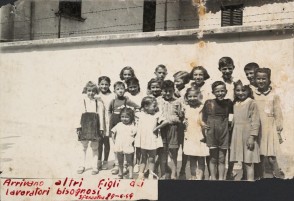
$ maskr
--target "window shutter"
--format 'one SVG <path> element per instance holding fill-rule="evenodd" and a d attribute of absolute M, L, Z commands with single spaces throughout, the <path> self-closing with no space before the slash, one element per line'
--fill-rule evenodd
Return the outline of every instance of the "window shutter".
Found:
<path fill-rule="evenodd" d="M 243 19 L 243 5 L 232 5 L 228 6 L 225 6 L 221 8 L 221 26 L 229 26 L 242 25 Z"/>

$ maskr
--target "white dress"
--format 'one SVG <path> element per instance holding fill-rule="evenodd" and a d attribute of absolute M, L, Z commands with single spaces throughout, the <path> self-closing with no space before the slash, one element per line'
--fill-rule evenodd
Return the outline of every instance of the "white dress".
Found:
<path fill-rule="evenodd" d="M 135 138 L 135 147 L 136 147 L 148 150 L 154 150 L 158 148 L 163 146 L 161 136 L 153 133 L 153 129 L 157 126 L 158 120 L 160 116 L 159 112 L 153 115 L 145 113 L 146 112 L 139 112 L 135 114 L 138 119 L 137 124 L 137 134 Z"/>
<path fill-rule="evenodd" d="M 140 92 L 136 95 L 135 96 L 131 95 L 128 91 L 127 93 L 126 91 L 125 96 L 129 98 L 129 100 L 130 100 L 135 103 L 139 106 L 141 106 L 141 103 L 144 96 L 142 92 Z"/>
<path fill-rule="evenodd" d="M 183 151 L 185 155 L 196 156 L 204 157 L 209 155 L 209 149 L 206 145 L 205 143 L 199 141 L 204 138 L 203 137 L 202 131 L 200 123 L 200 118 L 202 106 L 197 108 L 192 108 L 188 105 L 184 106 L 185 113 L 185 117 L 187 124 L 187 128 L 185 132 L 184 140 L 184 144 Z"/>
<path fill-rule="evenodd" d="M 134 124 L 126 125 L 121 122 L 120 122 L 110 130 L 116 135 L 114 147 L 114 152 L 122 152 L 126 154 L 134 153 L 134 147 L 133 145 L 134 139 L 136 132 L 136 127 Z"/>

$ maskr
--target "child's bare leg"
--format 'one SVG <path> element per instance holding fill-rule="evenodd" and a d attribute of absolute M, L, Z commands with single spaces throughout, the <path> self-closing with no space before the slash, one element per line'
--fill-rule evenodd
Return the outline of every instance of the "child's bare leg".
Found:
<path fill-rule="evenodd" d="M 178 152 L 178 148 L 170 148 L 169 150 L 169 154 L 173 165 L 172 168 L 171 180 L 172 179 L 176 179 L 177 177 L 177 160 Z"/>
<path fill-rule="evenodd" d="M 234 162 L 231 162 L 230 159 L 230 148 L 228 151 L 228 168 L 226 178 L 228 180 L 233 180 L 234 179 L 233 170 L 234 166 Z"/>
<path fill-rule="evenodd" d="M 140 167 L 139 178 L 143 178 L 144 176 L 144 171 L 146 166 L 147 160 L 147 150 L 141 149 L 141 162 Z"/>
<path fill-rule="evenodd" d="M 261 155 L 260 158 L 261 162 L 260 163 L 260 176 L 263 178 L 265 178 L 265 157 L 267 156 Z"/>
<path fill-rule="evenodd" d="M 116 155 L 117 155 L 118 163 L 119 171 L 118 175 L 121 176 L 123 176 L 123 168 L 124 160 L 124 156 L 123 152 L 117 152 Z"/>
<path fill-rule="evenodd" d="M 211 175 L 210 166 L 209 168 L 210 160 L 210 156 L 206 156 L 208 157 L 205 157 L 207 169 L 208 169 L 208 177 L 209 179 Z"/>
<path fill-rule="evenodd" d="M 199 175 L 199 179 L 202 180 L 204 179 L 205 165 L 205 157 L 197 157 L 198 163 Z"/>
<path fill-rule="evenodd" d="M 158 160 L 160 167 L 161 173 L 161 177 L 164 178 L 166 173 L 166 168 L 167 160 L 166 162 L 167 157 L 166 156 L 165 149 L 162 147 L 161 147 L 157 149 L 158 159 Z M 156 164 L 155 165 L 156 167 Z"/>
<path fill-rule="evenodd" d="M 155 166 L 155 162 L 156 150 L 148 150 L 148 159 L 149 167 L 149 171 L 151 171 L 149 174 L 149 178 L 153 178 L 154 170 Z"/>
<path fill-rule="evenodd" d="M 248 181 L 254 181 L 254 164 L 252 163 L 244 163 L 246 168 L 247 178 Z"/>
<path fill-rule="evenodd" d="M 226 151 L 228 150 L 219 148 L 219 150 L 218 157 L 219 155 L 218 162 L 219 178 L 219 180 L 224 180 L 225 172 L 225 167 Z"/>
<path fill-rule="evenodd" d="M 277 159 L 275 156 L 268 156 L 268 159 L 271 166 L 274 172 L 273 171 L 273 176 L 279 178 L 284 178 L 284 175 L 281 174 L 281 171 L 278 164 Z"/>
<path fill-rule="evenodd" d="M 209 150 L 210 152 L 210 158 L 209 165 L 211 176 L 211 180 L 216 180 L 217 169 L 218 157 L 218 148 L 213 148 Z"/>
<path fill-rule="evenodd" d="M 137 147 L 136 148 L 136 164 L 140 164 L 141 156 L 141 148 Z"/>
<path fill-rule="evenodd" d="M 92 149 L 92 165 L 93 171 L 98 171 L 98 150 L 99 142 L 97 142 L 91 141 L 90 146 Z"/>
<path fill-rule="evenodd" d="M 134 154 L 132 153 L 130 154 L 125 154 L 127 163 L 128 163 L 129 178 L 130 179 L 134 178 L 133 177 L 133 162 Z"/>
<path fill-rule="evenodd" d="M 191 156 L 189 157 L 190 159 L 190 164 L 191 178 L 192 180 L 196 179 L 196 173 L 197 165 L 196 161 L 197 163 L 196 156 Z"/>

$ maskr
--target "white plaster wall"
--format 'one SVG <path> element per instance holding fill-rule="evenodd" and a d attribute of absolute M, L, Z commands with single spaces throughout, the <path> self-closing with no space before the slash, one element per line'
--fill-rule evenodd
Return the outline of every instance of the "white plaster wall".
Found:
<path fill-rule="evenodd" d="M 0 57 L 0 67 L 1 71 L 0 78 L 0 132 L 13 132 L 25 134 L 32 131 L 41 138 L 43 129 L 52 129 L 52 137 L 59 138 L 61 134 L 65 138 L 72 136 L 76 121 L 81 117 L 77 113 L 77 108 L 81 107 L 78 101 L 84 84 L 90 80 L 97 82 L 98 76 L 107 75 L 111 78 L 112 84 L 119 79 L 119 71 L 126 65 L 132 66 L 141 84 L 142 91 L 146 91 L 147 82 L 153 77 L 154 68 L 159 64 L 165 64 L 168 69 L 168 80 L 177 70 L 185 70 L 190 71 L 193 65 L 202 65 L 207 68 L 213 79 L 217 80 L 221 75 L 218 70 L 218 60 L 223 56 L 229 56 L 234 59 L 236 68 L 234 77 L 244 77 L 243 67 L 250 62 L 256 62 L 262 67 L 268 67 L 272 69 L 272 79 L 274 84 L 279 87 L 285 119 L 284 135 L 287 141 L 282 146 L 284 151 L 292 154 L 294 140 L 293 133 L 294 127 L 293 123 L 294 115 L 293 95 L 294 79 L 293 38 L 290 34 L 282 36 L 271 36 L 232 38 L 228 40 L 224 38 L 212 38 L 202 41 L 195 39 L 177 39 L 154 42 L 148 41 L 109 43 L 83 44 L 64 47 L 60 46 L 50 47 L 45 46 L 8 49 L 3 48 Z"/>

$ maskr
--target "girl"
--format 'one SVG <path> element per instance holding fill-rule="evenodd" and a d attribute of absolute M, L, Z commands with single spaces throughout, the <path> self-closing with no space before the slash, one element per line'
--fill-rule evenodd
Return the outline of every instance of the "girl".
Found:
<path fill-rule="evenodd" d="M 121 110 L 125 107 L 130 107 L 134 109 L 138 109 L 139 107 L 138 105 L 131 101 L 126 97 L 124 96 L 125 92 L 125 86 L 123 82 L 122 82 L 119 81 L 114 84 L 114 88 L 115 98 L 111 100 L 108 110 L 108 115 L 110 119 L 109 122 L 109 128 L 110 132 L 111 130 L 116 124 L 120 122 L 120 114 Z M 116 154 L 115 155 L 115 159 L 116 159 L 114 168 L 111 172 L 114 174 L 117 174 L 118 172 L 118 162 L 116 158 Z"/>
<path fill-rule="evenodd" d="M 211 180 L 216 180 L 217 167 L 218 168 L 219 180 L 223 180 L 225 172 L 225 161 L 227 149 L 229 148 L 229 130 L 228 126 L 229 122 L 228 117 L 229 119 L 229 114 L 233 114 L 233 102 L 229 99 L 224 99 L 227 92 L 225 83 L 221 81 L 217 81 L 212 84 L 212 92 L 216 98 L 207 100 L 204 105 L 202 112 L 203 120 L 204 124 L 203 125 L 206 131 L 206 142 L 210 152 L 210 160 L 209 164 L 211 176 Z"/>
<path fill-rule="evenodd" d="M 136 113 L 136 117 L 138 118 L 137 125 L 137 134 L 135 138 L 135 147 L 141 147 L 141 158 L 142 156 L 140 167 L 139 178 L 144 178 L 144 172 L 146 167 L 147 159 L 149 166 L 149 179 L 153 179 L 154 173 L 154 166 L 155 162 L 156 150 L 158 147 L 162 147 L 162 141 L 161 137 L 158 133 L 153 131 L 156 126 L 160 120 L 160 115 L 158 111 L 157 102 L 154 97 L 147 96 L 143 98 L 141 105 L 141 112 Z M 146 126 L 146 122 L 148 122 L 148 126 Z"/>
<path fill-rule="evenodd" d="M 203 137 L 201 125 L 201 118 L 200 113 L 203 106 L 199 99 L 200 95 L 200 91 L 195 88 L 189 88 L 185 94 L 185 98 L 187 105 L 184 105 L 185 116 L 185 120 L 184 122 L 186 126 L 183 151 L 186 156 L 189 156 L 190 160 L 191 180 L 197 180 L 196 174 L 197 163 L 198 161 L 199 176 L 198 180 L 204 179 L 205 165 L 205 157 L 209 156 L 209 150 L 205 143 L 201 142 L 201 140 Z"/>
<path fill-rule="evenodd" d="M 176 98 L 183 97 L 185 92 L 187 92 L 183 89 L 185 89 L 185 85 L 189 83 L 190 79 L 190 74 L 187 72 L 183 71 L 179 71 L 173 75 L 174 79 L 175 89 L 176 87 L 175 96 Z"/>
<path fill-rule="evenodd" d="M 131 78 L 135 78 L 135 76 L 136 78 L 135 73 L 132 67 L 128 66 L 127 66 L 123 68 L 120 73 L 120 79 L 125 82 L 129 79 Z"/>
<path fill-rule="evenodd" d="M 98 150 L 101 145 L 101 141 L 104 135 L 104 126 L 105 128 L 104 119 L 105 119 L 104 114 L 104 107 L 103 103 L 99 100 L 95 99 L 95 97 L 98 93 L 98 88 L 93 82 L 89 81 L 84 88 L 82 93 L 87 95 L 83 99 L 83 112 L 79 127 L 77 129 L 78 138 L 81 143 L 80 149 L 81 153 L 83 159 L 77 171 L 78 174 L 82 174 L 85 170 L 85 165 L 86 155 L 89 142 L 92 149 L 92 175 L 99 174 L 98 165 Z"/>
<path fill-rule="evenodd" d="M 271 70 L 268 68 L 260 68 L 255 70 L 255 78 L 257 89 L 255 92 L 254 97 L 256 101 L 260 116 L 261 121 L 260 142 L 260 148 L 261 160 L 262 172 L 264 176 L 264 165 L 265 157 L 267 157 L 270 164 L 273 169 L 273 177 L 284 178 L 284 174 L 280 169 L 276 157 L 279 151 L 280 147 L 279 143 L 283 142 L 281 135 L 281 131 L 283 130 L 283 117 L 281 109 L 280 101 L 279 97 L 271 86 L 270 87 L 271 81 Z"/>
<path fill-rule="evenodd" d="M 153 78 L 148 82 L 147 87 L 147 94 L 148 96 L 152 96 L 156 98 L 160 96 L 161 96 L 162 89 L 162 85 L 163 81 L 161 79 Z"/>
<path fill-rule="evenodd" d="M 106 112 L 105 115 L 105 122 L 106 126 L 105 131 L 105 135 L 103 139 L 102 140 L 102 146 L 99 147 L 99 151 L 98 162 L 99 169 L 106 170 L 108 169 L 108 159 L 110 150 L 109 133 L 108 128 L 109 130 L 109 119 L 108 112 Z M 105 108 L 109 108 L 110 101 L 113 99 L 113 95 L 110 90 L 109 88 L 111 84 L 111 81 L 109 77 L 105 76 L 102 76 L 98 78 L 98 89 L 99 89 L 101 93 L 98 94 L 98 97 L 103 101 L 104 105 Z M 103 163 L 102 161 L 101 163 L 102 159 L 103 147 L 104 149 L 104 158 Z"/>
<path fill-rule="evenodd" d="M 140 87 L 139 80 L 136 78 L 131 78 L 126 81 L 128 94 L 127 95 L 128 97 L 138 105 L 140 105 L 143 97 L 142 98 L 142 93 L 140 93 Z M 141 151 L 140 147 L 136 147 L 136 158 L 135 162 L 134 171 L 135 173 L 139 172 L 139 167 L 141 156 Z"/>
<path fill-rule="evenodd" d="M 252 181 L 254 180 L 254 164 L 255 164 L 260 162 L 260 157 L 259 146 L 257 142 L 257 139 L 260 126 L 260 121 L 258 109 L 252 95 L 252 91 L 249 85 L 243 85 L 239 79 L 234 85 L 235 100 L 234 101 L 234 114 L 233 125 L 234 125 L 231 142 L 230 149 L 230 162 L 243 162 L 243 172 L 247 172 L 247 180 Z"/>
<path fill-rule="evenodd" d="M 120 115 L 121 122 L 116 125 L 116 126 L 112 128 L 111 133 L 112 131 L 112 137 L 114 144 L 114 151 L 117 155 L 119 167 L 119 171 L 118 178 L 121 179 L 123 178 L 123 173 L 124 157 L 124 155 L 128 164 L 129 164 L 128 168 L 129 172 L 129 179 L 133 179 L 133 166 L 134 148 L 133 144 L 135 135 L 136 133 L 136 129 L 134 123 L 134 111 L 129 108 L 125 108 L 121 110 Z"/>

